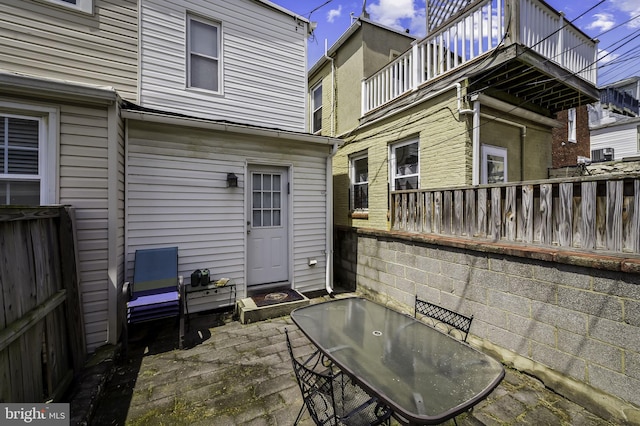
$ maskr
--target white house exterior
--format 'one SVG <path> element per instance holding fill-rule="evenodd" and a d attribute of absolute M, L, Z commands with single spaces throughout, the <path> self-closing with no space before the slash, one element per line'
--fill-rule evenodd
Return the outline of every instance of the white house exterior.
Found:
<path fill-rule="evenodd" d="M 640 155 L 640 117 L 621 117 L 611 123 L 594 126 L 590 128 L 590 133 L 591 149 L 592 153 L 597 150 L 606 149 L 613 149 L 613 161 Z"/>
<path fill-rule="evenodd" d="M 267 1 L 237 0 L 185 1 L 141 0 L 140 101 L 144 106 L 211 119 L 225 119 L 235 122 L 302 132 L 306 129 L 305 115 L 306 91 L 306 63 L 307 21 Z M 197 81 L 197 70 L 200 66 L 218 73 L 212 81 Z M 216 39 L 218 43 L 208 50 L 198 44 L 206 36 Z M 206 67 L 205 59 L 218 66 Z"/>
<path fill-rule="evenodd" d="M 25 1 L 11 0 L 0 4 L 0 119 L 10 126 L 26 122 L 33 130 L 39 161 L 31 174 L 16 175 L 8 170 L 0 170 L 1 204 L 68 204 L 75 208 L 80 281 L 88 352 L 119 339 L 118 298 L 124 281 L 132 279 L 134 253 L 137 248 L 179 246 L 179 269 L 188 285 L 192 270 L 207 267 L 213 276 L 233 278 L 239 299 L 252 290 L 278 285 L 305 291 L 322 290 L 330 284 L 331 220 L 331 160 L 338 140 L 303 133 L 306 126 L 306 46 L 308 21 L 265 0 L 173 2 L 164 1 L 56 0 Z M 7 187 L 21 188 L 21 182 L 31 182 L 25 200 L 7 195 Z M 202 46 L 202 30 L 207 38 L 214 32 L 220 44 Z M 229 172 L 238 177 L 238 187 L 226 186 Z M 204 298 L 199 309 L 216 308 Z M 220 72 L 212 79 L 211 64 Z M 279 191 L 263 182 L 278 183 Z M 260 194 L 261 204 L 252 203 Z"/>

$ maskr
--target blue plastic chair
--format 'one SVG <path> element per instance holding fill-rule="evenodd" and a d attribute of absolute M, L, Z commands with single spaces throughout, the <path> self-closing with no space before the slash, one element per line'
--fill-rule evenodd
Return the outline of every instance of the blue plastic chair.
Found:
<path fill-rule="evenodd" d="M 128 295 L 127 310 L 127 322 L 131 324 L 171 317 L 179 317 L 179 349 L 183 348 L 184 326 L 184 311 L 183 307 L 184 295 L 184 289 L 182 277 L 178 276 L 178 247 L 173 247 L 164 248 L 136 250 L 134 264 L 134 278 L 130 286 L 126 283 Z"/>

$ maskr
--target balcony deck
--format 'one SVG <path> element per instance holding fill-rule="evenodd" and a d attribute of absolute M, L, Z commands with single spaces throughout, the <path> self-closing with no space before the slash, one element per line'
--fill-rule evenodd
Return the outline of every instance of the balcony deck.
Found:
<path fill-rule="evenodd" d="M 492 87 L 520 100 L 554 112 L 574 106 L 579 98 L 596 100 L 598 96 L 595 89 L 597 42 L 587 36 L 565 19 L 563 15 L 538 0 L 482 0 L 474 3 L 458 14 L 455 19 L 445 22 L 410 49 L 363 82 L 362 95 L 362 116 L 367 114 L 421 88 L 451 76 L 453 80 L 474 75 L 479 87 Z M 543 91 L 547 97 L 540 96 Z"/>

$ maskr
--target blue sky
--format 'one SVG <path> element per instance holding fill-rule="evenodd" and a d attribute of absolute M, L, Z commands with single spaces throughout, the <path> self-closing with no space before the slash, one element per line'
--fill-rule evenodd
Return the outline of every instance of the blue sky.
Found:
<path fill-rule="evenodd" d="M 599 61 L 598 84 L 602 85 L 633 76 L 640 76 L 640 0 L 545 0 L 551 7 L 565 13 L 565 17 L 576 25 L 589 36 L 599 40 L 600 57 Z M 270 0 L 273 2 L 318 23 L 313 37 L 308 40 L 310 67 L 324 54 L 325 39 L 330 47 L 349 26 L 351 22 L 351 14 L 359 17 L 363 6 L 363 0 Z M 409 29 L 411 33 L 420 37 L 425 34 L 425 0 L 366 0 L 366 7 L 372 20 L 402 30 Z"/>

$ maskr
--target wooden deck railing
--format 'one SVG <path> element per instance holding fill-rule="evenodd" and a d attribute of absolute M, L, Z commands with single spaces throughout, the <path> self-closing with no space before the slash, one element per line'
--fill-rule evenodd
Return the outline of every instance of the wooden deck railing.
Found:
<path fill-rule="evenodd" d="M 596 79 L 595 61 L 597 50 L 596 42 L 584 35 L 560 14 L 539 0 L 485 0 L 478 3 L 453 22 L 445 25 L 422 40 L 362 83 L 362 115 L 387 103 L 431 80 L 460 68 L 469 62 L 494 50 L 501 44 L 520 43 L 595 85 Z M 507 38 L 507 31 L 513 35 Z"/>
<path fill-rule="evenodd" d="M 570 180 L 554 180 L 448 189 L 395 191 L 391 193 L 391 217 L 393 230 L 430 234 L 436 234 L 484 240 L 521 243 L 551 247 L 563 247 L 592 252 L 610 252 L 640 254 L 640 175 L 628 176 L 613 176 L 606 178 L 574 178 Z"/>

